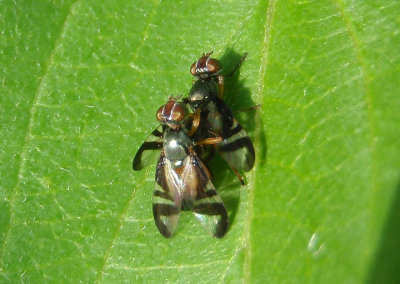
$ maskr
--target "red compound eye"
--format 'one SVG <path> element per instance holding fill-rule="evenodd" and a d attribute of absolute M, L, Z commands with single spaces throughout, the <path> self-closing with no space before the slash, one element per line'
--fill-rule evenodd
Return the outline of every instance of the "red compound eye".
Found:
<path fill-rule="evenodd" d="M 218 60 L 213 58 L 209 58 L 206 62 L 208 71 L 211 73 L 215 73 L 219 72 L 222 68 L 221 64 Z"/>
<path fill-rule="evenodd" d="M 193 63 L 190 68 L 190 71 L 193 76 L 195 76 L 197 72 L 196 71 L 196 67 L 197 61 Z"/>
<path fill-rule="evenodd" d="M 175 101 L 175 100 L 172 99 L 169 101 L 164 105 L 159 108 L 156 114 L 156 118 L 161 122 L 179 122 L 183 120 L 186 116 L 187 115 L 187 111 L 186 107 L 182 104 Z"/>
<path fill-rule="evenodd" d="M 191 65 L 190 70 L 191 74 L 194 76 L 199 76 L 205 78 L 212 75 L 217 74 L 222 70 L 222 66 L 220 62 L 216 59 L 212 58 L 209 57 L 211 53 L 206 53 L 208 54 L 203 54 L 203 56 Z"/>
<path fill-rule="evenodd" d="M 163 114 L 164 110 L 164 107 L 166 106 L 161 106 L 157 111 L 156 116 L 157 120 L 161 122 L 165 122 L 166 120 Z"/>
<path fill-rule="evenodd" d="M 175 103 L 173 108 L 171 112 L 171 120 L 174 121 L 179 122 L 183 120 L 186 116 L 187 115 L 187 111 L 185 107 L 181 104 L 179 103 Z"/>
<path fill-rule="evenodd" d="M 207 55 L 206 56 L 202 56 L 196 63 L 196 68 L 198 73 L 202 73 L 207 72 L 208 68 L 207 70 L 207 62 L 209 58 Z"/>

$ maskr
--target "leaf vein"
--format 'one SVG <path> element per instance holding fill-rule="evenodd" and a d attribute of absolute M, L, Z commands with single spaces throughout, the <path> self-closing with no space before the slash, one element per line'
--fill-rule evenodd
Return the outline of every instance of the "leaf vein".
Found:
<path fill-rule="evenodd" d="M 147 271 L 164 269 L 179 270 L 185 269 L 202 268 L 206 266 L 212 266 L 220 264 L 224 264 L 227 262 L 225 261 L 214 261 L 216 262 L 200 263 L 194 264 L 190 264 L 184 265 L 186 264 L 178 265 L 169 265 L 171 266 L 166 265 L 162 265 L 143 267 L 134 267 L 115 265 L 110 265 L 110 269 L 111 268 L 118 270 L 137 271 Z"/>
<path fill-rule="evenodd" d="M 116 240 L 123 225 L 126 220 L 126 215 L 130 206 L 130 205 L 134 198 L 136 194 L 136 190 L 134 190 L 131 195 L 131 196 L 126 205 L 122 211 L 119 217 L 120 223 L 117 227 L 113 235 L 109 246 L 105 252 L 104 261 L 99 271 L 97 276 L 96 283 L 100 283 L 105 272 L 107 265 L 108 260 L 110 257 L 111 252 Z M 148 29 L 150 26 L 154 17 L 157 12 L 158 7 L 162 0 L 158 0 L 154 5 L 150 13 L 146 28 L 143 29 L 142 39 L 135 52 L 133 56 L 133 62 L 137 57 L 139 52 L 144 42 L 148 36 Z M 126 105 L 126 106 L 130 107 L 129 106 L 123 96 L 122 99 Z M 140 78 L 139 77 L 135 83 L 135 85 Z"/>
<path fill-rule="evenodd" d="M 365 93 L 366 114 L 369 128 L 369 155 L 371 158 L 371 188 L 374 189 L 376 188 L 376 180 L 377 166 L 375 162 L 374 155 L 376 143 L 376 135 L 375 130 L 377 128 L 373 119 L 373 108 L 372 103 L 371 92 L 369 86 L 369 79 L 367 70 L 367 66 L 363 59 L 360 44 L 352 27 L 351 21 L 348 15 L 347 15 L 343 6 L 343 0 L 333 0 L 341 15 L 345 24 L 347 32 L 351 41 L 358 63 L 360 66 L 360 72 Z"/>
<path fill-rule="evenodd" d="M 7 244 L 8 243 L 13 224 L 14 218 L 14 207 L 15 199 L 19 190 L 24 171 L 25 171 L 25 163 L 29 144 L 32 139 L 32 129 L 34 125 L 34 117 L 36 113 L 42 95 L 44 90 L 46 80 L 50 67 L 54 65 L 54 55 L 65 33 L 67 23 L 78 0 L 77 0 L 71 4 L 69 9 L 61 26 L 60 31 L 58 37 L 54 41 L 53 47 L 50 53 L 44 69 L 42 75 L 39 80 L 37 89 L 35 93 L 33 101 L 30 109 L 27 129 L 25 135 L 24 142 L 22 146 L 18 168 L 17 174 L 17 178 L 15 184 L 14 189 L 9 199 L 10 216 L 8 226 L 6 230 L 4 235 L 3 242 L 0 248 L 0 270 L 3 270 L 3 259 Z"/>
<path fill-rule="evenodd" d="M 257 104 L 261 104 L 264 87 L 264 78 L 267 71 L 267 67 L 272 31 L 274 17 L 275 13 L 275 9 L 277 0 L 270 0 L 268 4 L 265 27 L 263 44 L 261 58 L 259 74 L 257 96 Z M 246 248 L 244 267 L 244 275 L 245 283 L 251 283 L 251 253 L 250 230 L 251 224 L 253 217 L 253 212 L 254 190 L 251 190 L 249 194 L 248 203 L 246 223 L 244 233 L 244 245 L 247 249 Z M 255 136 L 256 141 L 258 141 L 261 134 L 260 126 L 259 128 L 258 126 L 256 131 Z M 255 183 L 257 170 L 257 165 L 253 171 L 252 180 L 253 185 Z M 260 124 L 260 115 L 257 111 L 256 117 L 256 121 L 259 126 Z"/>

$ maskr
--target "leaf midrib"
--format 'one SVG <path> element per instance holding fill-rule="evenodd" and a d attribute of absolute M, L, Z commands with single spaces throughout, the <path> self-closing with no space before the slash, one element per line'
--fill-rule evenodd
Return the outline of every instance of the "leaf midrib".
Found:
<path fill-rule="evenodd" d="M 263 44 L 260 64 L 257 93 L 256 100 L 258 105 L 261 105 L 265 87 L 264 80 L 267 70 L 268 59 L 269 55 L 274 16 L 276 12 L 276 6 L 277 0 L 270 0 L 268 3 L 267 13 L 266 14 Z M 245 283 L 251 283 L 251 249 L 252 251 L 251 242 L 251 235 L 250 233 L 253 216 L 254 188 L 250 190 L 247 209 L 247 215 L 245 219 L 246 220 L 244 232 L 244 243 L 243 245 L 246 249 L 244 264 L 244 277 Z M 255 135 L 255 141 L 259 141 L 261 134 L 261 117 L 259 112 L 256 112 L 256 126 L 257 124 Z M 255 184 L 257 172 L 257 164 L 252 175 L 252 184 Z"/>

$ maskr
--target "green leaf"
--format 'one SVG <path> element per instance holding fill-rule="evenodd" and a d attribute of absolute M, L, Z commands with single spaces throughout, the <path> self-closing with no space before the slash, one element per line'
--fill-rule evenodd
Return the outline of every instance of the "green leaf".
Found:
<path fill-rule="evenodd" d="M 283 282 L 394 283 L 399 281 L 400 193 L 399 177 L 400 71 L 400 32 L 399 3 L 395 1 L 277 1 L 23 1 L 0 1 L 0 55 L 2 66 L 0 73 L 0 138 L 2 142 L 0 153 L 0 282 L 120 282 L 124 281 L 155 282 Z M 203 53 L 211 50 L 223 62 L 226 71 L 230 71 L 244 52 L 250 53 L 238 75 L 227 79 L 225 97 L 227 104 L 234 110 L 261 104 L 260 110 L 236 114 L 254 142 L 257 156 L 256 167 L 246 174 L 249 185 L 241 187 L 228 167 L 218 157 L 212 166 L 214 183 L 230 212 L 230 232 L 221 240 L 210 237 L 188 212 L 182 214 L 177 233 L 172 239 L 164 239 L 155 228 L 151 208 L 155 164 L 140 172 L 131 171 L 132 156 L 147 136 L 157 125 L 154 112 L 171 95 L 187 94 L 192 82 L 188 67 Z"/>

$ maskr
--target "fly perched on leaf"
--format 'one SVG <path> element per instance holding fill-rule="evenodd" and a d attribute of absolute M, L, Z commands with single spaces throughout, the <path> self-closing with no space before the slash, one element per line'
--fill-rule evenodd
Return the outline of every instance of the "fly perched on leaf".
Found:
<path fill-rule="evenodd" d="M 224 236 L 228 227 L 228 214 L 222 201 L 211 182 L 211 174 L 198 155 L 195 150 L 200 146 L 214 144 L 221 141 L 222 137 L 210 137 L 196 143 L 188 136 L 187 120 L 189 116 L 186 106 L 172 98 L 158 110 L 156 117 L 161 122 L 161 126 L 151 134 L 138 150 L 133 163 L 133 170 L 141 169 L 143 155 L 147 150 L 162 149 L 156 168 L 155 185 L 153 196 L 153 213 L 156 225 L 161 234 L 167 238 L 171 237 L 176 230 L 181 210 L 192 212 L 201 225 L 215 237 L 220 238 Z"/>
<path fill-rule="evenodd" d="M 190 70 L 191 74 L 197 78 L 192 87 L 187 98 L 183 99 L 185 103 L 189 104 L 194 112 L 194 116 L 190 134 L 196 136 L 196 132 L 200 131 L 204 132 L 204 128 L 210 133 L 222 137 L 222 141 L 216 144 L 215 147 L 219 153 L 227 162 L 243 185 L 244 181 L 238 171 L 248 171 L 254 166 L 255 158 L 255 153 L 253 145 L 250 139 L 242 127 L 233 116 L 231 111 L 222 99 L 224 88 L 224 76 L 221 75 L 222 69 L 222 64 L 216 59 L 209 57 L 213 52 L 209 52 L 192 64 Z M 229 76 L 235 73 L 248 54 L 245 54 L 237 65 L 234 70 L 225 76 Z"/>

